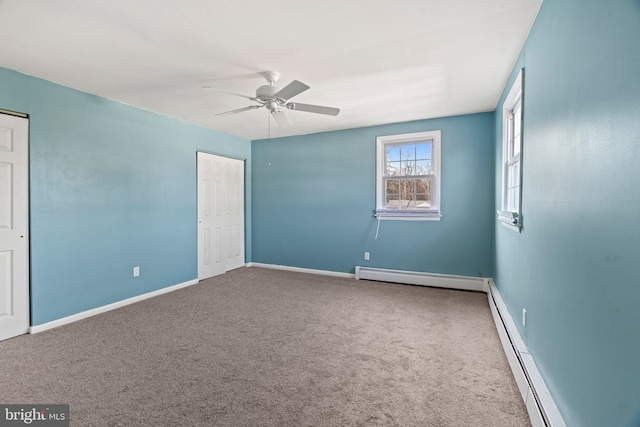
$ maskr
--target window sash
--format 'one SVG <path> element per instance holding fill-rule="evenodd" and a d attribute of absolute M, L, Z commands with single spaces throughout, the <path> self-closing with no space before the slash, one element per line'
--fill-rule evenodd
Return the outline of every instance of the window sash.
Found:
<path fill-rule="evenodd" d="M 384 160 L 384 166 L 383 177 L 410 177 L 426 175 L 432 175 L 434 166 L 433 161 L 433 139 L 426 139 L 417 141 L 405 142 L 389 142 L 383 144 Z M 430 157 L 418 155 L 418 145 L 423 145 L 428 146 L 428 150 Z M 394 156 L 392 160 L 389 159 L 389 155 L 388 147 L 396 147 L 400 149 L 397 158 Z M 403 147 L 414 147 L 413 153 L 404 158 Z M 397 170 L 399 174 L 391 174 L 390 170 Z M 401 173 L 408 170 L 413 170 L 415 173 Z M 429 173 L 420 173 L 418 172 L 431 172 Z"/>
<path fill-rule="evenodd" d="M 518 112 L 521 110 L 520 97 L 518 97 L 511 109 L 508 112 L 509 121 L 507 139 L 507 145 L 508 157 L 506 160 L 506 177 L 505 181 L 506 191 L 506 197 L 504 209 L 508 211 L 517 213 L 519 212 L 520 186 L 520 133 L 521 123 L 519 123 L 522 115 Z"/>
<path fill-rule="evenodd" d="M 519 212 L 520 196 L 520 164 L 519 159 L 512 163 L 508 164 L 507 169 L 507 193 L 506 210 L 512 212 Z"/>
<path fill-rule="evenodd" d="M 384 210 L 400 211 L 407 210 L 426 211 L 432 209 L 432 197 L 431 197 L 434 179 L 433 175 L 415 175 L 399 177 L 397 176 L 383 177 L 384 193 Z M 389 182 L 399 181 L 397 191 L 393 192 L 389 192 Z M 420 186 L 418 180 L 427 180 L 426 185 Z M 410 188 L 406 185 L 411 182 Z"/>

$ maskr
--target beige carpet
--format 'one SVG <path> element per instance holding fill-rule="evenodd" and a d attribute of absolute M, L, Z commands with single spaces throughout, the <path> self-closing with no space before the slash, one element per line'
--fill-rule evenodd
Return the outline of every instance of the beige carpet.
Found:
<path fill-rule="evenodd" d="M 492 321 L 486 294 L 345 279 L 254 268 L 239 269 L 184 289 L 39 334 L 27 335 L 0 342 L 0 403 L 70 403 L 71 426 L 504 426 L 513 427 L 530 425 Z"/>

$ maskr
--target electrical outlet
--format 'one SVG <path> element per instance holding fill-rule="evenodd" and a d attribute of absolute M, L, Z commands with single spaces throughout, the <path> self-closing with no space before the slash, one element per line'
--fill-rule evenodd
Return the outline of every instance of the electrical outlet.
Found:
<path fill-rule="evenodd" d="M 522 321 L 523 327 L 526 327 L 526 309 L 523 308 L 522 313 Z"/>
<path fill-rule="evenodd" d="M 370 258 L 370 253 L 368 252 L 364 252 L 364 260 L 369 260 Z"/>
<path fill-rule="evenodd" d="M 133 277 L 138 277 L 140 274 L 140 268 L 141 267 L 137 266 L 133 268 Z"/>

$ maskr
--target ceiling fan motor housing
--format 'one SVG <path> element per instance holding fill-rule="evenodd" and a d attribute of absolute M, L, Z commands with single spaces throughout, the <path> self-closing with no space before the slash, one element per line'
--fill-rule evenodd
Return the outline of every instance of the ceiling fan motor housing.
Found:
<path fill-rule="evenodd" d="M 263 85 L 256 90 L 256 98 L 265 101 L 276 97 L 273 96 L 278 92 L 279 89 L 277 87 L 269 85 Z"/>
<path fill-rule="evenodd" d="M 265 85 L 258 88 L 256 92 L 256 99 L 260 102 L 264 104 L 269 111 L 278 111 L 280 110 L 279 106 L 285 102 L 274 96 L 279 90 L 277 87 L 270 85 Z"/>

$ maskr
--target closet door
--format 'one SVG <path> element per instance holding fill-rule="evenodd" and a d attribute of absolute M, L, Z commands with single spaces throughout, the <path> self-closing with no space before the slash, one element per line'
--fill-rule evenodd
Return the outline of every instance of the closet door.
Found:
<path fill-rule="evenodd" d="M 199 152 L 197 156 L 198 160 L 198 278 L 202 280 L 244 265 L 244 161 Z"/>
<path fill-rule="evenodd" d="M 28 208 L 28 119 L 4 114 L 0 114 L 0 340 L 10 338 L 27 332 L 29 327 L 29 305 Z"/>

